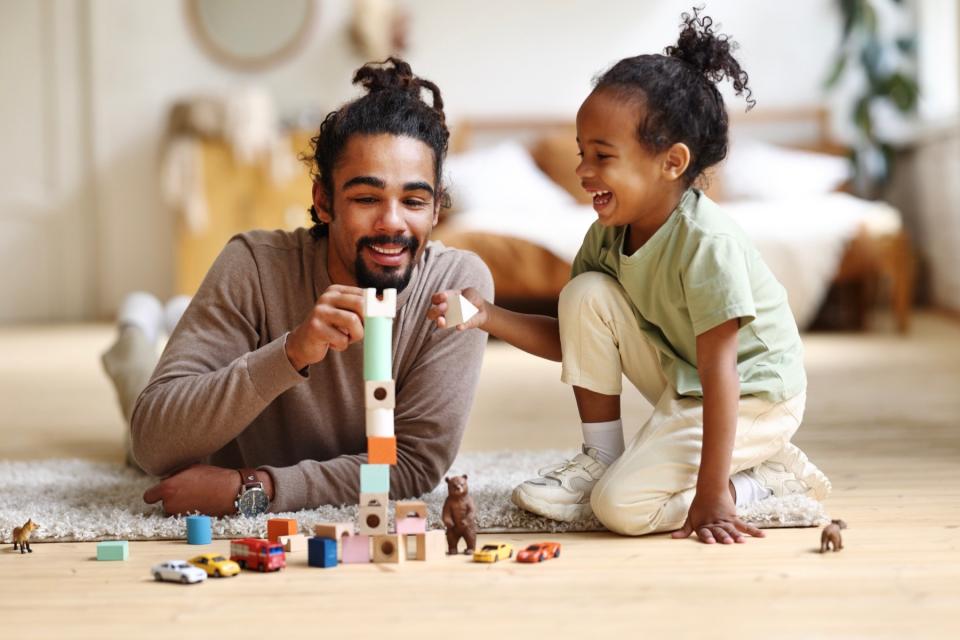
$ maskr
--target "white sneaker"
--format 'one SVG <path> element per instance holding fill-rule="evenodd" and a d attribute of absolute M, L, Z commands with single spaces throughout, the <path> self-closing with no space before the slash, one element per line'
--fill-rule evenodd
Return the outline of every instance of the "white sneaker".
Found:
<path fill-rule="evenodd" d="M 597 459 L 597 449 L 583 447 L 583 451 L 570 460 L 558 465 L 544 468 L 538 472 L 540 477 L 528 480 L 517 486 L 512 493 L 512 500 L 519 508 L 559 521 L 570 522 L 591 517 L 590 494 L 595 484 L 605 472 L 608 466 Z"/>
<path fill-rule="evenodd" d="M 157 298 L 151 294 L 144 292 L 135 292 L 128 295 L 122 302 L 118 311 L 117 324 L 120 329 L 130 326 L 140 329 L 151 344 L 156 344 L 160 338 L 163 327 L 163 306 Z"/>
<path fill-rule="evenodd" d="M 831 482 L 808 458 L 796 445 L 788 442 L 783 449 L 771 458 L 752 470 L 753 476 L 776 496 L 780 497 L 796 494 L 803 494 L 818 500 L 826 498 L 832 490 Z"/>

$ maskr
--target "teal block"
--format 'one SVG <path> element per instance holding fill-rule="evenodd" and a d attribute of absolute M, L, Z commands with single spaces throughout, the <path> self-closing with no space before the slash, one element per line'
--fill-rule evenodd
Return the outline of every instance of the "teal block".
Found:
<path fill-rule="evenodd" d="M 361 464 L 360 485 L 361 483 L 360 493 L 389 493 L 390 483 L 390 477 L 389 473 L 390 465 L 384 464 Z"/>
<path fill-rule="evenodd" d="M 97 561 L 124 561 L 128 559 L 129 555 L 129 546 L 127 541 L 104 541 L 97 544 Z"/>
<path fill-rule="evenodd" d="M 364 364 L 364 379 L 375 381 L 392 379 L 392 337 L 393 319 L 384 317 L 366 317 L 364 323 L 364 338 L 363 342 Z"/>
<path fill-rule="evenodd" d="M 187 533 L 188 544 L 199 545 L 211 544 L 212 540 L 212 529 L 210 517 L 205 515 L 191 515 L 186 517 Z"/>

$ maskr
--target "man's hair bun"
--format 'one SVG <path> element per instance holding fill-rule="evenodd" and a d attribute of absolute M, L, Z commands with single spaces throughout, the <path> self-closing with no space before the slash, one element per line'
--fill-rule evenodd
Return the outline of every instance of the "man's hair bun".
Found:
<path fill-rule="evenodd" d="M 443 116 L 443 101 L 438 87 L 434 83 L 419 77 L 413 73 L 410 64 L 401 59 L 391 56 L 381 63 L 367 63 L 357 70 L 353 79 L 353 83 L 362 85 L 368 94 L 393 90 L 402 91 L 420 99 L 422 90 L 427 89 L 432 94 L 432 108 Z"/>

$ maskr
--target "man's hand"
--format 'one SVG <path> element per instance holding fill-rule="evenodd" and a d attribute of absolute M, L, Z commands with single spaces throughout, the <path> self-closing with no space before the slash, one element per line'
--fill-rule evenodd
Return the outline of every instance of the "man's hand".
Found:
<path fill-rule="evenodd" d="M 143 496 L 145 502 L 151 504 L 161 501 L 165 514 L 170 515 L 198 512 L 213 516 L 221 516 L 236 513 L 234 502 L 240 490 L 241 477 L 237 470 L 201 464 L 195 464 L 166 478 L 146 491 Z M 258 478 L 263 484 L 268 497 L 273 498 L 273 488 L 272 479 L 266 471 L 256 471 Z"/>
<path fill-rule="evenodd" d="M 753 537 L 765 537 L 761 530 L 740 520 L 737 516 L 735 503 L 727 491 L 715 497 L 708 497 L 698 492 L 695 496 L 688 513 L 688 517 L 682 528 L 672 534 L 673 538 L 688 538 L 694 531 L 701 542 L 711 544 L 718 542 L 727 544 L 746 542 L 745 533 Z"/>
<path fill-rule="evenodd" d="M 478 309 L 478 313 L 466 322 L 457 325 L 456 329 L 460 331 L 475 328 L 483 328 L 488 318 L 486 302 L 474 288 L 467 288 L 462 290 L 451 290 L 435 293 L 431 299 L 431 305 L 427 312 L 428 319 L 434 321 L 439 328 L 447 328 L 445 314 L 448 308 L 447 300 L 461 294 Z"/>
<path fill-rule="evenodd" d="M 363 339 L 363 290 L 357 287 L 341 285 L 331 285 L 320 297 L 306 319 L 289 334 L 286 343 L 286 354 L 291 363 L 297 371 L 324 359 L 329 349 L 344 351 L 353 343 Z"/>

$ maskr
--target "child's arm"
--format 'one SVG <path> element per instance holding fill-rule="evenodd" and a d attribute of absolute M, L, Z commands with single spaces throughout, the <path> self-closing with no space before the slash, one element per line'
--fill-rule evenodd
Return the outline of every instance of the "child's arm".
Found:
<path fill-rule="evenodd" d="M 547 316 L 516 313 L 499 307 L 485 300 L 472 287 L 461 291 L 453 290 L 436 293 L 431 299 L 432 304 L 428 312 L 428 318 L 436 322 L 438 327 L 443 328 L 447 325 L 444 316 L 447 309 L 447 297 L 461 294 L 477 307 L 478 313 L 468 321 L 457 326 L 457 330 L 479 328 L 500 339 L 531 354 L 555 361 L 561 361 L 561 349 L 558 319 Z"/>
<path fill-rule="evenodd" d="M 739 520 L 734 502 L 729 489 L 731 460 L 737 428 L 740 393 L 740 383 L 737 368 L 737 356 L 739 319 L 732 319 L 696 337 L 698 371 L 703 389 L 703 446 L 695 496 L 683 529 L 675 533 L 673 537 L 687 537 L 694 531 L 703 542 L 743 542 L 743 532 L 756 537 L 764 536 L 760 530 Z"/>

